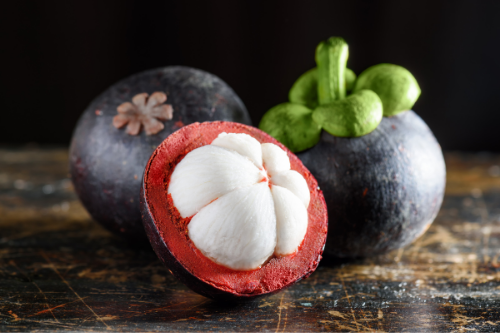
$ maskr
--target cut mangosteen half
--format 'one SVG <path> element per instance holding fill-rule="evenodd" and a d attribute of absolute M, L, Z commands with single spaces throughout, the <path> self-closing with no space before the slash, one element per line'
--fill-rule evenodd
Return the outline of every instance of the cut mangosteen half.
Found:
<path fill-rule="evenodd" d="M 310 275 L 318 265 L 326 239 L 327 227 L 327 212 L 323 195 L 313 177 L 296 156 L 276 140 L 256 128 L 231 122 L 207 122 L 191 124 L 170 135 L 155 151 L 146 166 L 141 197 L 141 209 L 146 231 L 156 253 L 173 274 L 193 290 L 205 296 L 216 299 L 249 299 L 277 292 Z"/>

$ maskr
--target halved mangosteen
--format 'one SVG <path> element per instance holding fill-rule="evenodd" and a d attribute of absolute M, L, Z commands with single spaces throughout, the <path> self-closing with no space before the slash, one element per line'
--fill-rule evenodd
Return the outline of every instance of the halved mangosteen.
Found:
<path fill-rule="evenodd" d="M 175 276 L 196 292 L 214 299 L 245 300 L 275 293 L 310 275 L 317 267 L 325 244 L 327 231 L 327 211 L 325 201 L 315 179 L 296 156 L 276 140 L 260 130 L 246 125 L 229 122 L 207 122 L 191 124 L 170 135 L 155 151 L 146 166 L 141 195 L 141 210 L 146 232 L 157 255 Z"/>

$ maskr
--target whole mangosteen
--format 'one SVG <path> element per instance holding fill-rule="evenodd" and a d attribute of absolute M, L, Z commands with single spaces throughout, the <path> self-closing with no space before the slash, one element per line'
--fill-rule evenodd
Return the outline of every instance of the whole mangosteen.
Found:
<path fill-rule="evenodd" d="M 211 74 L 197 69 L 185 67 L 167 67 L 145 71 L 127 78 L 113 85 L 91 102 L 81 117 L 74 132 L 70 149 L 70 169 L 72 180 L 79 198 L 92 217 L 108 229 L 129 239 L 146 239 L 140 213 L 139 200 L 142 176 L 147 162 L 151 154 L 162 141 L 172 133 L 190 123 L 203 121 L 226 120 L 250 124 L 251 121 L 244 105 L 232 89 L 219 78 Z"/>
<path fill-rule="evenodd" d="M 424 233 L 436 217 L 443 199 L 446 179 L 445 163 L 440 146 L 425 122 L 410 110 L 420 95 L 420 89 L 413 75 L 403 67 L 390 64 L 380 64 L 367 69 L 356 78 L 353 72 L 346 68 L 348 53 L 347 45 L 343 39 L 333 37 L 319 44 L 316 50 L 317 67 L 303 74 L 294 84 L 289 95 L 290 102 L 278 105 L 267 112 L 260 123 L 261 128 L 283 143 L 294 152 L 302 152 L 297 155 L 316 178 L 327 203 L 329 219 L 329 232 L 325 252 L 340 257 L 354 257 L 375 255 L 405 246 Z"/>
<path fill-rule="evenodd" d="M 207 122 L 191 124 L 170 135 L 153 153 L 145 169 L 141 199 L 141 208 L 146 231 L 153 248 L 159 257 L 175 276 L 195 291 L 209 298 L 227 300 L 247 300 L 275 293 L 310 275 L 316 268 L 321 258 L 327 234 L 327 214 L 324 199 L 315 179 L 296 156 L 270 136 L 256 128 L 231 122 Z"/>

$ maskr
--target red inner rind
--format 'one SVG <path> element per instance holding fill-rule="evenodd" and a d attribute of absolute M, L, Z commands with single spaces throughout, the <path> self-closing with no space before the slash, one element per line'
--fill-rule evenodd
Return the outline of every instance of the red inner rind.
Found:
<path fill-rule="evenodd" d="M 204 123 L 194 123 L 179 130 L 168 137 L 156 150 L 150 160 L 144 176 L 145 188 L 145 196 L 152 215 L 153 220 L 159 233 L 169 250 L 182 266 L 194 276 L 218 289 L 235 294 L 245 295 L 266 293 L 281 289 L 312 273 L 317 266 L 326 240 L 327 228 L 327 213 L 325 201 L 315 179 L 296 156 L 280 143 L 259 129 L 237 123 L 225 122 L 208 122 Z M 311 197 L 308 213 L 309 219 L 307 233 L 300 249 L 293 255 L 272 259 L 260 269 L 249 271 L 237 271 L 217 264 L 203 255 L 187 237 L 187 228 L 190 218 L 183 219 L 173 204 L 171 197 L 167 192 L 170 177 L 175 167 L 186 154 L 197 148 L 211 143 L 221 132 L 234 133 L 247 133 L 262 143 L 274 143 L 287 152 L 291 163 L 291 169 L 297 171 L 304 176 L 309 187 Z"/>

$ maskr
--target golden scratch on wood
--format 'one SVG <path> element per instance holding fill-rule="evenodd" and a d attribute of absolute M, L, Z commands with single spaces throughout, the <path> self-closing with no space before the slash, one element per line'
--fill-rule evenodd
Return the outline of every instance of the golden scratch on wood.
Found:
<path fill-rule="evenodd" d="M 75 295 L 94 315 L 100 322 L 106 326 L 107 330 L 111 330 L 111 327 L 107 325 L 104 321 L 84 300 L 71 286 L 64 278 L 50 260 L 43 251 L 40 251 L 41 256 L 44 258 L 54 271 L 59 277 Z"/>
<path fill-rule="evenodd" d="M 107 315 L 103 317 L 100 318 L 103 320 L 110 320 L 119 319 L 119 317 L 118 316 L 107 314 L 109 315 Z"/>
<path fill-rule="evenodd" d="M 14 321 L 18 321 L 19 319 L 18 315 L 13 312 L 14 311 L 10 310 L 8 312 L 14 319 Z"/>
<path fill-rule="evenodd" d="M 460 326 L 456 329 L 461 332 L 463 332 L 467 330 L 472 330 L 463 326 L 470 324 L 468 323 L 474 323 L 478 319 L 483 319 L 480 317 L 469 317 L 463 314 L 464 310 L 462 308 L 465 306 L 461 305 L 456 305 L 448 303 L 447 302 L 444 306 L 453 308 L 452 309 L 451 314 L 453 316 L 450 321 Z"/>
<path fill-rule="evenodd" d="M 81 301 L 79 299 L 67 303 L 61 304 L 51 308 L 37 312 L 37 313 L 28 316 L 26 317 L 30 317 L 42 314 L 50 311 L 52 314 L 52 310 L 56 309 L 57 308 L 63 307 L 67 305 L 73 303 Z M 83 299 L 87 298 L 88 297 L 83 297 Z"/>
<path fill-rule="evenodd" d="M 282 303 L 283 301 L 284 293 L 284 291 L 280 300 L 280 306 L 277 308 L 279 308 L 278 321 L 277 327 L 275 331 L 275 333 L 277 333 L 279 329 L 281 320 Z"/>
<path fill-rule="evenodd" d="M 272 303 L 265 301 L 267 302 L 262 302 L 264 303 L 258 306 L 259 308 L 271 306 L 273 305 Z"/>
<path fill-rule="evenodd" d="M 457 323 L 461 325 L 465 325 L 476 320 L 477 319 L 481 319 L 481 317 L 468 317 L 462 314 L 456 313 L 455 312 L 453 320 L 452 318 L 451 320 L 452 322 Z"/>
<path fill-rule="evenodd" d="M 6 315 L 0 314 L 0 317 L 3 317 L 11 319 L 16 317 L 18 318 L 13 321 L 19 321 L 31 323 L 54 325 L 61 327 L 72 328 L 72 324 L 73 326 L 75 324 L 69 323 L 63 324 L 59 322 L 51 321 L 32 320 L 21 317 L 19 317 L 16 314 L 12 315 Z M 16 326 L 17 329 L 22 328 L 28 328 L 25 326 Z M 7 312 L 9 313 L 13 312 L 11 310 Z"/>
<path fill-rule="evenodd" d="M 36 286 L 39 291 L 43 296 L 45 299 L 45 306 L 49 309 L 44 311 L 49 311 L 53 317 L 56 322 L 60 322 L 59 321 L 55 316 L 55 315 L 52 310 L 54 309 L 52 307 L 51 309 L 48 303 L 48 299 L 44 292 L 41 289 L 34 281 L 32 283 Z"/>
<path fill-rule="evenodd" d="M 55 315 L 50 307 L 50 306 L 48 303 L 48 299 L 46 295 L 36 283 L 30 279 L 28 275 L 22 270 L 18 267 L 14 260 L 10 260 L 9 263 L 10 264 L 16 268 L 22 275 L 34 285 L 35 285 L 38 290 L 42 295 L 45 299 L 45 305 L 47 309 L 47 310 L 44 311 L 49 311 L 53 317 L 56 322 L 59 323 L 59 321 L 55 316 Z"/>
<path fill-rule="evenodd" d="M 285 315 L 284 324 L 282 332 L 285 332 L 287 321 L 287 316 L 288 312 L 285 311 Z"/>
<path fill-rule="evenodd" d="M 333 316 L 338 317 L 344 319 L 346 319 L 345 315 L 342 313 L 338 311 L 332 310 L 333 311 L 329 311 L 327 312 Z"/>
<path fill-rule="evenodd" d="M 383 313 L 381 309 L 379 308 L 377 312 L 377 319 L 376 317 L 377 322 L 377 326 L 379 331 L 383 330 L 382 329 L 382 320 L 380 319 L 383 319 Z"/>
<path fill-rule="evenodd" d="M 367 318 L 365 314 L 364 310 L 361 309 L 361 312 L 363 316 L 363 319 L 359 321 L 363 321 L 367 322 L 366 325 L 367 325 L 370 330 L 374 330 L 373 329 L 370 324 L 371 323 L 367 323 L 370 321 L 371 321 L 375 320 L 371 318 Z"/>
<path fill-rule="evenodd" d="M 340 273 L 339 276 L 340 277 L 342 286 L 345 292 L 348 303 L 350 308 L 354 323 L 355 323 L 357 331 L 358 329 L 359 331 L 359 325 L 358 325 L 354 311 L 352 308 L 350 301 L 350 299 L 347 290 L 345 286 L 343 275 L 343 273 Z"/>
<path fill-rule="evenodd" d="M 356 327 L 352 325 L 346 324 L 341 324 L 336 321 L 320 320 L 319 322 L 323 324 L 333 324 L 337 327 L 343 331 L 365 332 L 373 332 L 374 330 L 365 326 L 358 324 Z M 377 332 L 383 333 L 385 331 L 379 330 Z M 361 327 L 361 331 L 359 327 L 359 325 Z"/>
<path fill-rule="evenodd" d="M 339 300 L 346 299 L 351 297 L 355 297 L 359 296 L 363 297 L 365 296 L 374 297 L 377 295 L 364 293 L 363 292 L 359 292 L 349 296 L 345 296 L 341 298 L 339 298 Z"/>

